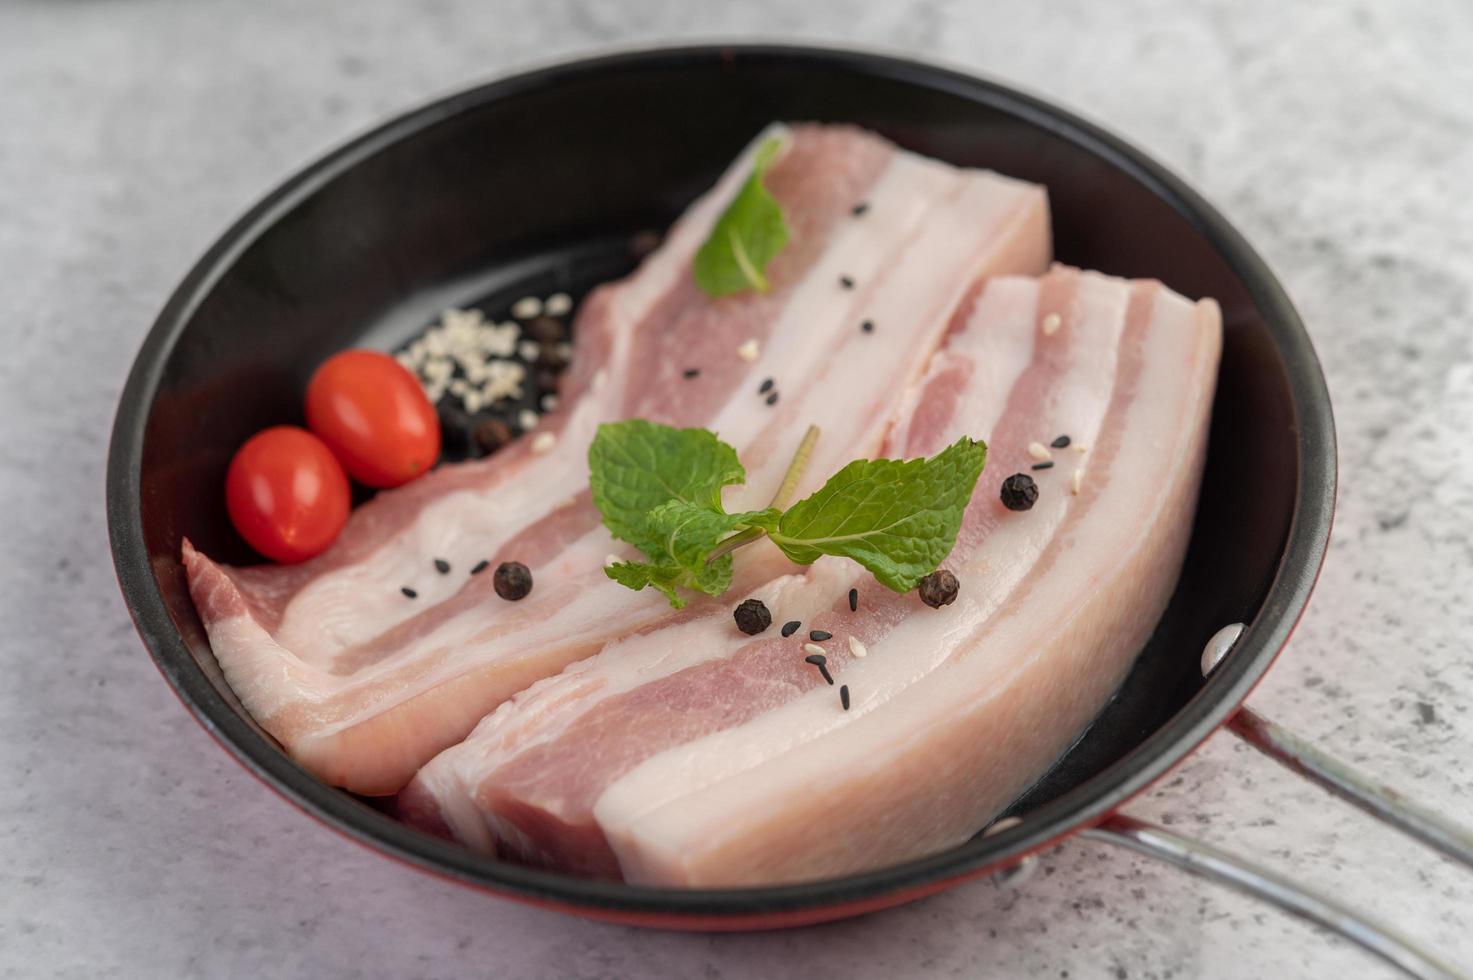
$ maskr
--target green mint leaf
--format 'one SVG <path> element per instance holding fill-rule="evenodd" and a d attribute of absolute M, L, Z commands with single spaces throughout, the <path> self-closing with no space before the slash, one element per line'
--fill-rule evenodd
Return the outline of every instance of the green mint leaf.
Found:
<path fill-rule="evenodd" d="M 682 588 L 712 596 L 720 595 L 730 586 L 734 562 L 729 554 L 714 561 L 695 568 L 686 568 L 671 564 L 658 564 L 635 562 L 619 562 L 605 567 L 605 573 L 609 578 L 637 592 L 648 586 L 662 592 L 676 609 L 682 608 L 688 603 L 678 590 Z"/>
<path fill-rule="evenodd" d="M 659 553 L 645 553 L 661 564 L 669 563 L 689 569 L 698 569 L 705 564 L 708 554 L 730 533 L 749 526 L 757 526 L 769 530 L 776 526 L 780 512 L 773 508 L 758 511 L 729 514 L 705 506 L 684 501 L 672 500 L 654 509 L 649 516 L 649 528 L 663 540 Z"/>
<path fill-rule="evenodd" d="M 750 289 L 765 293 L 770 288 L 765 272 L 769 263 L 787 244 L 789 233 L 780 205 L 763 184 L 763 177 L 781 149 L 783 141 L 774 136 L 764 142 L 755 155 L 752 173 L 715 224 L 710 235 L 695 256 L 693 270 L 697 285 L 709 296 L 718 297 Z"/>
<path fill-rule="evenodd" d="M 795 504 L 782 515 L 772 539 L 793 562 L 808 564 L 825 554 L 851 558 L 873 573 L 879 582 L 896 592 L 905 592 L 938 567 L 953 548 L 964 512 L 985 463 L 986 444 L 964 437 L 932 458 L 909 460 L 858 460 L 845 466 L 814 494 Z"/>
<path fill-rule="evenodd" d="M 650 558 L 665 552 L 662 532 L 650 526 L 650 513 L 671 500 L 694 504 L 720 513 L 722 487 L 743 482 L 746 476 L 734 449 L 706 429 L 678 429 L 636 419 L 601 425 L 588 451 L 592 499 L 613 536 L 636 546 Z"/>

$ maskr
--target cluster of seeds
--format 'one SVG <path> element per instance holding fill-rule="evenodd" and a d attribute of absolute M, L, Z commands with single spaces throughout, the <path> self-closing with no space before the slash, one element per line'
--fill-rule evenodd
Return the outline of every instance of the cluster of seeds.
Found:
<path fill-rule="evenodd" d="M 835 686 L 835 681 L 828 667 L 828 651 L 821 645 L 834 639 L 833 631 L 822 629 L 811 629 L 802 645 L 804 662 L 816 668 L 826 685 Z M 738 605 L 733 612 L 738 629 L 749 635 L 757 635 L 770 627 L 773 620 L 771 613 L 760 599 L 748 598 Z M 929 606 L 938 607 L 954 600 L 958 589 L 956 577 L 947 571 L 938 571 L 922 580 L 920 588 L 922 598 Z M 866 645 L 857 636 L 850 634 L 845 641 L 851 656 L 857 659 L 864 659 L 868 653 Z M 790 638 L 803 626 L 800 620 L 784 622 L 780 629 L 781 637 Z M 859 590 L 851 587 L 845 598 L 850 612 L 858 611 Z M 848 685 L 839 685 L 841 709 L 849 711 L 850 697 Z M 945 597 L 935 601 L 937 581 L 950 590 Z"/>
<path fill-rule="evenodd" d="M 493 452 L 537 425 L 541 414 L 556 409 L 558 379 L 571 357 L 569 317 L 575 305 L 569 294 L 559 292 L 546 297 L 524 296 L 511 305 L 508 319 L 493 321 L 480 309 L 450 309 L 396 354 L 397 360 L 417 376 L 429 400 L 436 405 L 445 438 L 447 455 L 477 456 Z"/>
<path fill-rule="evenodd" d="M 509 601 L 520 600 L 530 593 L 532 586 L 532 577 L 528 567 L 518 561 L 501 562 L 495 570 L 493 578 L 493 588 L 500 597 Z M 439 575 L 445 576 L 451 574 L 452 566 L 449 561 L 439 557 L 432 559 L 432 566 Z M 474 564 L 467 573 L 471 576 L 478 575 L 489 567 L 489 560 L 482 559 Z M 401 586 L 400 591 L 404 597 L 411 600 L 419 597 L 419 591 L 411 586 Z"/>
<path fill-rule="evenodd" d="M 1032 476 L 1022 473 L 1016 473 L 1005 479 L 1000 488 L 1000 499 L 1004 506 L 1013 511 L 1027 511 L 1033 507 L 1039 497 L 1039 486 Z M 1029 443 L 1027 453 L 1034 461 L 1029 468 L 1034 471 L 1052 470 L 1056 465 L 1052 450 L 1062 450 L 1072 446 L 1076 453 L 1083 455 L 1088 448 L 1083 444 L 1072 441 L 1070 435 L 1062 434 L 1055 437 L 1047 447 L 1037 441 Z M 1071 494 L 1078 495 L 1081 491 L 1085 468 L 1081 465 L 1073 470 L 1069 482 Z"/>

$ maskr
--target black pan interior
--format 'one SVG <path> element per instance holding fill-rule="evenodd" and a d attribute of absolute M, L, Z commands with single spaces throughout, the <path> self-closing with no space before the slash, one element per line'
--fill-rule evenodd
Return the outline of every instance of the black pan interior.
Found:
<path fill-rule="evenodd" d="M 1297 320 L 1272 278 L 1225 223 L 1167 174 L 1089 125 L 992 84 L 876 56 L 773 48 L 714 48 L 620 56 L 495 83 L 411 114 L 345 148 L 274 193 L 222 239 L 179 289 L 144 348 L 120 410 L 110 469 L 110 518 L 121 579 L 144 638 L 187 704 L 254 770 L 303 805 L 359 837 L 458 877 L 570 903 L 666 910 L 738 911 L 835 900 L 951 875 L 1004 855 L 1092 813 L 1194 745 L 1264 669 L 1302 604 L 1322 552 L 1333 478 L 1333 438 L 1318 369 Z M 667 225 L 761 127 L 774 119 L 856 122 L 920 153 L 1045 184 L 1050 192 L 1058 260 L 1123 276 L 1156 277 L 1190 297 L 1213 296 L 1224 307 L 1226 338 L 1205 483 L 1187 564 L 1168 611 L 1125 685 L 1091 729 L 1016 806 L 1055 822 L 883 875 L 818 886 L 733 892 L 694 906 L 672 893 L 591 885 L 458 853 L 392 823 L 360 802 L 314 783 L 252 727 L 221 678 L 188 596 L 177 556 L 183 535 L 225 561 L 250 559 L 225 516 L 221 489 L 228 456 L 248 435 L 269 424 L 300 421 L 300 393 L 313 366 L 343 346 L 400 343 L 449 305 L 505 306 L 525 292 L 582 291 L 633 266 L 632 237 Z M 1259 638 L 1234 652 L 1238 663 L 1204 693 L 1196 656 L 1218 626 L 1256 618 Z"/>

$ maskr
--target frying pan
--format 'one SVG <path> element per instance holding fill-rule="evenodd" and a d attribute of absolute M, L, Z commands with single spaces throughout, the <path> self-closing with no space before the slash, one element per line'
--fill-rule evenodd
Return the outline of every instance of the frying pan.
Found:
<path fill-rule="evenodd" d="M 1237 232 L 1199 196 L 1140 152 L 1072 114 L 990 81 L 872 53 L 773 46 L 718 46 L 631 52 L 542 69 L 464 91 L 401 116 L 310 165 L 255 205 L 207 251 L 167 303 L 137 357 L 118 409 L 107 472 L 109 530 L 119 580 L 138 630 L 163 675 L 198 721 L 245 767 L 298 807 L 353 839 L 422 869 L 518 900 L 618 922 L 684 929 L 770 928 L 823 921 L 896 904 L 1026 862 L 1029 854 L 1080 831 L 1157 854 L 1269 896 L 1422 976 L 1443 968 L 1387 931 L 1247 865 L 1116 813 L 1230 719 L 1285 644 L 1309 597 L 1330 536 L 1336 468 L 1333 417 L 1312 345 L 1282 288 Z M 352 345 L 393 347 L 452 304 L 502 308 L 519 294 L 578 293 L 632 268 L 639 232 L 664 228 L 770 120 L 852 121 L 926 155 L 1047 185 L 1058 260 L 1122 276 L 1159 278 L 1188 297 L 1215 296 L 1224 310 L 1225 340 L 1201 501 L 1184 570 L 1167 611 L 1127 680 L 1089 730 L 989 833 L 933 856 L 849 877 L 773 887 L 687 891 L 585 880 L 480 856 L 402 825 L 370 803 L 316 781 L 252 722 L 223 680 L 190 600 L 178 553 L 184 536 L 223 561 L 251 560 L 226 517 L 221 486 L 231 452 L 263 426 L 298 421 L 307 373 L 330 353 Z M 1406 814 L 1317 755 L 1307 767 L 1342 792 L 1455 854 L 1468 842 L 1427 814 Z M 1246 624 L 1226 655 L 1204 678 L 1197 655 L 1222 626 Z M 1304 765 L 1306 748 L 1239 721 L 1256 742 Z"/>

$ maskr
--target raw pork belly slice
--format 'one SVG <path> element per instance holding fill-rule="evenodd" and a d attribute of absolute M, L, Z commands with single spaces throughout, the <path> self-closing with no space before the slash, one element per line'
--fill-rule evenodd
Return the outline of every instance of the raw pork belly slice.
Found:
<path fill-rule="evenodd" d="M 812 879 L 881 866 L 960 843 L 1031 783 L 1097 713 L 1152 631 L 1178 575 L 1194 511 L 1220 344 L 1220 313 L 1211 300 L 1193 304 L 1159 285 L 1058 268 L 1042 279 L 995 278 L 907 396 L 885 448 L 893 456 L 930 454 L 964 434 L 989 438 L 989 460 L 948 562 L 963 584 L 957 602 L 938 611 L 885 591 L 852 565 L 822 558 L 807 575 L 787 575 L 758 590 L 779 622 L 800 618 L 803 630 L 791 637 L 742 638 L 718 613 L 625 639 L 519 695 L 483 721 L 466 741 L 434 758 L 401 795 L 400 812 L 409 821 L 482 849 L 577 872 L 667 885 L 730 886 Z M 1041 486 L 1037 504 L 1028 512 L 1008 512 L 999 501 L 1000 482 L 1015 472 L 1031 473 Z M 808 630 L 828 630 L 827 667 L 851 695 L 850 711 L 804 657 Z M 1049 470 L 1031 471 L 1030 443 L 1047 445 L 1062 433 L 1072 437 Z M 861 588 L 858 612 L 848 610 L 847 590 Z"/>
<path fill-rule="evenodd" d="M 480 718 L 509 696 L 622 636 L 678 618 L 654 591 L 632 594 L 603 576 L 605 556 L 631 554 L 605 532 L 588 496 L 586 450 L 599 423 L 630 417 L 713 428 L 740 451 L 750 479 L 727 497 L 732 508 L 770 497 L 806 423 L 826 428 L 810 472 L 825 475 L 852 458 L 876 452 L 908 383 L 917 380 L 981 274 L 1042 271 L 1050 253 L 1046 199 L 1042 189 L 982 171 L 962 170 L 898 150 L 880 138 L 848 127 L 806 125 L 771 129 L 786 145 L 766 179 L 791 227 L 791 242 L 768 269 L 772 291 L 710 300 L 693 285 L 690 260 L 750 168 L 755 141 L 707 196 L 695 203 L 633 276 L 595 291 L 579 316 L 573 362 L 559 409 L 537 429 L 557 436 L 551 449 L 537 454 L 524 439 L 485 460 L 446 467 L 360 507 L 330 551 L 302 565 L 232 568 L 216 564 L 185 541 L 183 554 L 192 594 L 224 673 L 247 709 L 298 760 L 330 783 L 373 795 L 395 793 L 433 754 L 463 738 Z M 495 597 L 490 576 L 465 574 L 480 560 L 520 560 L 531 567 L 537 586 L 527 599 L 511 604 Z M 770 546 L 739 558 L 736 581 L 751 588 L 792 568 Z M 770 376 L 782 398 L 769 408 L 756 392 Z M 722 604 L 706 599 L 681 615 L 694 617 Z M 747 341 L 756 342 L 757 358 L 738 356 Z M 435 557 L 451 562 L 450 575 L 433 570 Z M 859 200 L 870 205 L 861 218 L 850 212 Z M 700 367 L 699 379 L 683 378 L 687 367 Z"/>

